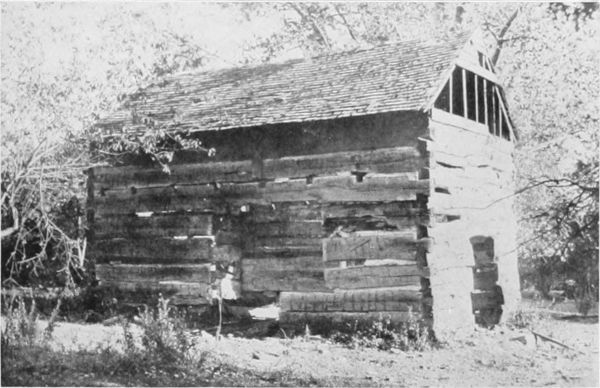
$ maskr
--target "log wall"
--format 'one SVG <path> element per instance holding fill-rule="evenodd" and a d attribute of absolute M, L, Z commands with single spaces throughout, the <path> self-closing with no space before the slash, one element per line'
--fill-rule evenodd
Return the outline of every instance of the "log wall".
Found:
<path fill-rule="evenodd" d="M 480 312 L 510 309 L 518 299 L 518 279 L 515 244 L 516 223 L 512 211 L 512 142 L 489 135 L 485 126 L 461 126 L 436 114 L 430 119 L 413 113 L 405 115 L 384 115 L 315 123 L 202 133 L 204 144 L 217 147 L 216 159 L 189 153 L 176 154 L 169 174 L 156 167 L 135 165 L 96 168 L 90 171 L 89 196 L 91 235 L 90 256 L 97 262 L 97 275 L 103 284 L 131 290 L 161 291 L 173 297 L 175 302 L 205 304 L 216 283 L 230 269 L 239 295 L 280 295 L 282 324 L 303 328 L 306 323 L 348 319 L 368 322 L 386 316 L 400 322 L 415 318 L 432 318 L 437 333 L 472 325 Z M 487 257 L 476 237 L 492 239 L 494 247 L 487 263 L 476 263 L 476 257 Z"/>
<path fill-rule="evenodd" d="M 424 198 L 430 191 L 427 175 L 427 159 L 417 140 L 427 130 L 424 116 L 387 115 L 306 125 L 301 128 L 269 127 L 261 133 L 252 130 L 224 131 L 221 135 L 209 134 L 202 140 L 218 147 L 215 159 L 195 159 L 190 154 L 176 155 L 169 174 L 156 167 L 135 165 L 94 168 L 89 178 L 91 238 L 90 255 L 95 259 L 97 275 L 102 284 L 127 289 L 161 291 L 184 303 L 207 303 L 215 279 L 223 277 L 225 269 L 232 269 L 242 295 L 257 293 L 281 293 L 282 301 L 310 295 L 313 304 L 323 306 L 307 309 L 294 302 L 282 302 L 286 313 L 312 314 L 334 311 L 332 299 L 342 295 L 345 313 L 367 314 L 383 310 L 395 316 L 407 317 L 420 314 L 430 305 L 425 254 L 429 245 L 422 232 L 429 221 Z"/>
<path fill-rule="evenodd" d="M 456 120 L 445 120 L 445 116 L 434 113 L 426 140 L 430 161 L 431 192 L 428 203 L 432 219 L 428 234 L 432 241 L 432 247 L 427 257 L 433 298 L 433 312 L 435 329 L 437 333 L 471 326 L 475 321 L 482 322 L 482 315 L 501 308 L 505 314 L 516 306 L 519 296 L 519 281 L 516 252 L 516 221 L 512 207 L 514 190 L 513 179 L 514 168 L 512 159 L 513 143 L 502 138 L 490 135 L 485 126 L 463 119 L 460 126 L 456 126 Z M 492 241 L 493 249 L 482 250 L 476 241 Z M 489 260 L 483 264 L 477 260 L 489 255 Z"/>

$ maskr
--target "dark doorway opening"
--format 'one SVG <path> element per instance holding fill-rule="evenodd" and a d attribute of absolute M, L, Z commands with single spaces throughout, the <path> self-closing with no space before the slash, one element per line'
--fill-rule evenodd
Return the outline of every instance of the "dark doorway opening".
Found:
<path fill-rule="evenodd" d="M 488 236 L 474 236 L 469 239 L 473 248 L 474 260 L 473 272 L 474 286 L 474 290 L 471 295 L 473 313 L 477 324 L 486 327 L 491 327 L 499 323 L 502 313 L 502 306 L 504 302 L 502 288 L 497 284 L 498 278 L 498 266 L 495 261 L 494 240 Z"/>

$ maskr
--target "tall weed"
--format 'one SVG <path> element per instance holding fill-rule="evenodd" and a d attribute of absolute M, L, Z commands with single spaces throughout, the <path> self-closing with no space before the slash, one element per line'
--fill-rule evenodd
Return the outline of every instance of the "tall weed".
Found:
<path fill-rule="evenodd" d="M 207 353 L 198 349 L 186 328 L 185 320 L 169 306 L 169 300 L 165 299 L 160 295 L 156 309 L 152 309 L 147 306 L 140 312 L 141 346 L 136 344 L 130 325 L 127 321 L 122 321 L 125 356 L 132 362 L 136 360 L 144 363 L 146 367 L 159 366 L 170 365 L 177 368 L 185 366 L 197 367 L 203 363 Z"/>
<path fill-rule="evenodd" d="M 532 329 L 539 324 L 540 321 L 544 318 L 544 314 L 538 311 L 525 309 L 520 308 L 513 312 L 508 318 L 506 322 L 507 326 L 517 329 Z"/>
<path fill-rule="evenodd" d="M 58 317 L 61 301 L 59 300 L 56 306 L 53 310 L 48 322 L 44 330 L 40 330 L 39 314 L 37 310 L 35 300 L 32 299 L 31 303 L 28 309 L 23 298 L 19 296 L 4 300 L 5 324 L 1 334 L 1 343 L 3 348 L 8 348 L 16 346 L 24 346 L 29 347 L 45 345 L 51 338 Z"/>
<path fill-rule="evenodd" d="M 193 345 L 193 342 L 186 331 L 185 323 L 183 319 L 169 307 L 169 299 L 165 299 L 160 295 L 157 308 L 155 312 L 146 306 L 141 314 L 142 338 L 142 343 L 146 351 L 152 352 L 159 355 L 167 361 L 179 361 L 187 357 L 189 352 Z"/>

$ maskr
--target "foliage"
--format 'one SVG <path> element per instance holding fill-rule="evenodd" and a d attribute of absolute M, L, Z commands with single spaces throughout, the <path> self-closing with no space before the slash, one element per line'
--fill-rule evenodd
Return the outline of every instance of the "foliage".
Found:
<path fill-rule="evenodd" d="M 356 324 L 353 330 L 346 332 L 337 331 L 331 335 L 331 339 L 335 342 L 344 344 L 352 348 L 360 347 L 375 348 L 382 350 L 389 350 L 394 349 L 404 351 L 416 350 L 417 351 L 423 351 L 431 348 L 435 342 L 431 329 L 422 322 L 414 318 L 400 325 L 393 325 L 389 317 L 385 317 L 381 314 L 379 318 L 367 326 L 358 328 Z"/>
<path fill-rule="evenodd" d="M 508 54 L 500 64 L 503 73 L 508 74 L 509 96 L 513 110 L 518 113 L 522 135 L 517 152 L 517 182 L 519 186 L 518 211 L 522 216 L 520 223 L 522 277 L 527 285 L 534 283 L 544 295 L 558 284 L 573 280 L 578 290 L 577 299 L 597 294 L 598 280 L 598 137 L 597 124 L 599 119 L 597 106 L 598 90 L 592 86 L 600 74 L 597 64 L 600 52 L 595 44 L 598 34 L 597 11 L 583 17 L 577 17 L 577 5 L 565 11 L 532 8 L 533 16 L 546 22 L 538 29 L 521 19 L 515 23 L 516 33 L 528 38 L 517 44 L 509 45 L 503 49 Z M 508 62 L 508 56 L 521 55 L 521 61 Z"/>
<path fill-rule="evenodd" d="M 125 353 L 106 347 L 68 351 L 55 351 L 47 347 L 17 347 L 8 353 L 2 356 L 1 386 L 162 386 L 166 387 L 209 386 L 311 386 L 324 384 L 313 379 L 294 376 L 291 371 L 282 372 L 276 371 L 259 371 L 247 370 L 235 365 L 231 365 L 215 360 L 208 366 L 201 368 L 194 368 L 184 364 L 168 364 L 158 362 L 151 364 L 137 354 Z"/>
<path fill-rule="evenodd" d="M 2 181 L 2 280 L 4 284 L 36 284 L 42 282 L 46 285 L 71 286 L 86 280 L 85 206 L 82 201 L 85 195 L 85 177 L 82 171 L 97 162 L 88 153 L 89 142 L 101 135 L 91 126 L 99 117 L 115 109 L 119 101 L 114 97 L 155 77 L 202 66 L 206 54 L 187 34 L 173 33 L 156 21 L 171 9 L 168 5 L 158 6 L 153 14 L 140 13 L 138 8 L 119 4 L 97 5 L 13 3 L 2 6 L 2 141 L 1 145 Z M 163 130 L 149 128 L 147 136 L 134 142 L 118 141 L 120 148 L 155 155 L 161 150 L 156 144 L 165 143 Z M 47 52 L 52 47 L 66 47 L 56 42 L 68 42 L 71 48 L 59 53 Z M 174 135 L 167 146 L 180 140 Z"/>

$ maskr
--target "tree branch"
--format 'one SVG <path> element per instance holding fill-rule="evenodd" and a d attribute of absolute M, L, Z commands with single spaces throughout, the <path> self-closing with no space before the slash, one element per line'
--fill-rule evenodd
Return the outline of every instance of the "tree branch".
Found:
<path fill-rule="evenodd" d="M 493 65 L 495 66 L 499 59 L 503 44 L 506 42 L 505 36 L 509 29 L 516 18 L 521 8 L 517 8 L 509 18 L 503 27 L 498 35 L 497 35 L 492 32 L 492 34 L 496 40 L 497 45 L 491 60 Z"/>
<path fill-rule="evenodd" d="M 0 240 L 4 240 L 11 236 L 16 232 L 19 230 L 19 216 L 18 211 L 15 206 L 11 203 L 11 208 L 13 220 L 13 224 L 10 228 L 2 229 L 0 232 Z"/>
<path fill-rule="evenodd" d="M 291 2 L 287 4 L 289 4 L 301 17 L 303 19 L 310 22 L 314 32 L 317 33 L 323 42 L 329 51 L 331 49 L 331 45 L 324 30 L 322 29 L 314 18 L 310 13 L 306 13 L 299 8 L 295 3 Z"/>
<path fill-rule="evenodd" d="M 340 11 L 339 4 L 335 3 L 334 4 L 334 8 L 338 16 L 340 17 L 350 36 L 355 42 L 359 42 L 355 35 L 353 30 L 349 24 L 343 13 Z"/>

